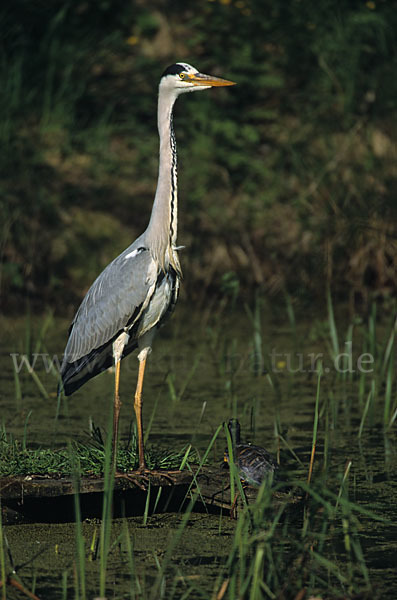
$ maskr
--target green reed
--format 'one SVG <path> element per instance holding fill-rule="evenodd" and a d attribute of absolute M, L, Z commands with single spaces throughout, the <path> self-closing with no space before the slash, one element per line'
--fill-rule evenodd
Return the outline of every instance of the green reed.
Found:
<path fill-rule="evenodd" d="M 253 331 L 252 335 L 253 349 L 252 365 L 255 376 L 260 376 L 263 372 L 264 364 L 262 335 L 261 316 L 262 304 L 263 302 L 258 292 L 256 291 L 253 311 L 246 303 L 245 309 L 251 323 Z"/>
<path fill-rule="evenodd" d="M 105 598 L 106 588 L 107 565 L 109 552 L 111 531 L 112 527 L 112 508 L 113 498 L 114 480 L 115 474 L 113 469 L 112 450 L 112 438 L 109 434 L 106 439 L 105 452 L 104 475 L 104 488 L 103 499 L 102 518 L 99 541 L 100 563 L 99 595 Z M 113 410 L 111 410 L 109 415 L 108 424 L 108 431 L 112 431 L 113 415 Z"/>
<path fill-rule="evenodd" d="M 181 384 L 178 390 L 177 390 L 175 382 L 175 373 L 171 371 L 167 374 L 166 381 L 168 388 L 169 395 L 173 409 L 179 404 L 183 397 L 189 384 L 193 378 L 200 363 L 201 358 L 201 354 L 199 352 L 195 357 L 192 365 L 186 375 L 183 379 Z"/>
<path fill-rule="evenodd" d="M 199 496 L 200 496 L 200 487 L 197 478 L 198 475 L 203 468 L 214 445 L 224 425 L 220 424 L 217 428 L 212 437 L 207 448 L 204 453 L 199 462 L 197 467 L 194 472 L 192 470 L 188 462 L 187 467 L 192 474 L 193 479 L 191 484 L 190 484 L 186 494 L 187 499 L 193 487 L 197 487 Z"/>
<path fill-rule="evenodd" d="M 130 596 L 131 600 L 135 600 L 136 596 L 136 591 L 139 595 L 142 591 L 139 584 L 139 580 L 136 575 L 136 571 L 134 558 L 133 551 L 133 546 L 129 532 L 128 527 L 127 521 L 128 520 L 124 519 L 123 524 L 123 532 L 124 542 L 126 549 L 126 555 L 128 568 L 128 572 L 130 580 Z"/>
<path fill-rule="evenodd" d="M 328 314 L 328 319 L 330 339 L 331 340 L 332 356 L 335 357 L 339 354 L 340 350 L 338 335 L 335 319 L 331 291 L 329 287 L 327 289 L 326 295 Z"/>
<path fill-rule="evenodd" d="M 62 574 L 61 590 L 62 596 L 62 600 L 67 600 L 68 589 L 67 582 L 68 574 L 67 570 L 64 570 Z"/>
<path fill-rule="evenodd" d="M 1 591 L 2 596 L 2 600 L 6 600 L 6 566 L 5 549 L 3 532 L 2 519 L 2 510 L 1 497 L 0 500 L 0 573 L 2 586 Z"/>
<path fill-rule="evenodd" d="M 246 507 L 247 501 L 240 477 L 238 467 L 235 461 L 234 448 L 235 441 L 233 440 L 226 422 L 223 427 L 227 443 L 229 472 L 230 492 L 230 503 L 236 513 L 238 495 Z"/>
<path fill-rule="evenodd" d="M 322 363 L 320 362 L 317 367 L 318 369 L 317 388 L 316 395 L 314 416 L 313 429 L 312 445 L 308 476 L 307 480 L 309 484 L 310 483 L 312 475 L 315 454 L 317 441 L 317 437 L 319 417 L 320 386 L 321 382 L 321 378 L 323 373 Z"/>
<path fill-rule="evenodd" d="M 74 458 L 72 449 L 70 446 L 70 452 L 74 466 L 74 471 L 73 476 L 75 493 L 74 494 L 75 526 L 76 552 L 75 561 L 75 571 L 76 575 L 75 584 L 75 596 L 76 600 L 86 600 L 86 582 L 85 559 L 85 540 L 82 529 L 82 523 L 79 491 L 80 471 L 78 462 Z"/>

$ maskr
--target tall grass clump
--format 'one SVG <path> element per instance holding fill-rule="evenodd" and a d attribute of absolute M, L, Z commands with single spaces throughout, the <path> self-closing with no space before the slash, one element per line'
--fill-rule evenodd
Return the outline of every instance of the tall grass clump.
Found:
<path fill-rule="evenodd" d="M 262 485 L 255 503 L 244 508 L 239 517 L 230 554 L 223 571 L 216 584 L 217 590 L 223 589 L 222 598 L 247 598 L 254 600 L 303 597 L 304 593 L 321 596 L 325 593 L 330 597 L 338 597 L 342 594 L 351 598 L 357 593 L 370 592 L 371 586 L 362 548 L 359 541 L 360 517 L 379 518 L 350 501 L 345 486 L 338 497 L 323 485 L 315 482 L 311 485 L 294 481 L 293 494 L 306 499 L 297 504 L 291 504 L 287 498 L 275 509 L 270 490 Z M 302 519 L 304 510 L 306 517 Z"/>
<path fill-rule="evenodd" d="M 91 435 L 86 442 L 70 442 L 68 448 L 51 449 L 38 447 L 34 449 L 27 447 L 27 423 L 31 413 L 27 414 L 22 442 L 6 430 L 4 424 L 0 424 L 0 477 L 24 475 L 51 475 L 55 477 L 74 477 L 77 463 L 79 476 L 89 477 L 94 476 L 107 476 L 107 448 L 108 438 L 104 443 L 99 429 L 94 426 Z M 146 458 L 149 467 L 153 469 L 179 469 L 190 463 L 195 464 L 199 461 L 196 449 L 189 445 L 178 451 L 174 451 L 153 446 L 148 448 Z M 117 455 L 117 469 L 121 472 L 130 472 L 138 467 L 138 456 L 136 442 L 136 436 L 132 435 L 125 445 L 121 445 Z"/>
<path fill-rule="evenodd" d="M 396 374 L 394 366 L 397 321 L 396 312 L 396 305 L 394 301 L 385 306 L 375 302 L 371 304 L 366 317 L 354 315 L 348 323 L 345 321 L 337 323 L 330 288 L 326 292 L 328 316 L 326 327 L 321 330 L 320 337 L 328 349 L 328 356 L 333 366 L 331 370 L 335 378 L 329 391 L 331 400 L 330 407 L 334 411 L 333 420 L 335 422 L 339 399 L 343 398 L 344 410 L 347 415 L 351 414 L 352 408 L 358 405 L 360 419 L 359 438 L 363 431 L 364 425 L 371 427 L 380 420 L 378 415 L 382 414 L 382 424 L 386 432 L 390 430 L 396 418 L 397 401 L 394 392 L 396 384 Z M 379 310 L 380 305 L 383 310 Z"/>

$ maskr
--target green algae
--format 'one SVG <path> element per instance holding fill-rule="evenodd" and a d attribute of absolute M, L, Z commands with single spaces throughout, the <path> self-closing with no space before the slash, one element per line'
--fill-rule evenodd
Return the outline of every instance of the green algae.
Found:
<path fill-rule="evenodd" d="M 27 583 L 36 578 L 37 593 L 44 598 L 62 598 L 61 583 L 63 575 L 67 577 L 68 597 L 73 596 L 76 558 L 75 524 L 35 524 L 29 525 L 8 526 L 4 528 L 18 574 Z M 158 563 L 164 556 L 171 541 L 180 526 L 182 515 L 165 514 L 150 517 L 145 527 L 140 518 L 117 519 L 113 521 L 108 560 L 108 572 L 107 589 L 113 589 L 116 598 L 128 598 L 130 591 L 130 573 L 128 565 L 128 542 L 133 550 L 134 567 L 148 593 L 156 577 Z M 191 514 L 187 525 L 173 554 L 169 570 L 170 576 L 181 589 L 186 588 L 186 584 L 193 581 L 198 586 L 205 588 L 207 578 L 215 579 L 220 565 L 226 560 L 236 524 L 225 518 L 220 531 L 219 517 L 200 514 Z M 92 595 L 98 592 L 99 566 L 98 541 L 100 526 L 99 522 L 83 522 L 82 529 L 85 543 L 87 588 Z"/>

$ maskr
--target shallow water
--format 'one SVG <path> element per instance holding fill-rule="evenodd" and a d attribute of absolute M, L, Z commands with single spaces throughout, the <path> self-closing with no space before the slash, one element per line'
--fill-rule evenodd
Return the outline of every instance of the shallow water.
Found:
<path fill-rule="evenodd" d="M 71 568 L 75 559 L 75 536 L 74 525 L 58 524 L 35 524 L 5 527 L 8 542 L 12 551 L 15 564 L 22 565 L 31 557 L 30 563 L 18 573 L 26 583 L 37 577 L 37 593 L 40 598 L 62 598 L 61 587 L 62 574 L 68 572 L 69 597 L 73 597 L 73 572 Z M 147 525 L 142 525 L 142 518 L 116 519 L 113 523 L 111 542 L 115 544 L 110 556 L 107 586 L 118 597 L 130 597 L 130 571 L 127 559 L 126 535 L 128 535 L 133 547 L 135 569 L 144 585 L 149 591 L 157 572 L 156 559 L 162 560 L 171 540 L 177 533 L 182 518 L 177 514 L 153 515 Z M 172 565 L 181 568 L 180 585 L 182 591 L 185 586 L 184 582 L 196 582 L 199 586 L 208 588 L 208 583 L 217 576 L 220 564 L 227 558 L 235 525 L 230 519 L 223 519 L 221 535 L 219 532 L 219 518 L 201 514 L 193 514 L 173 553 Z M 98 591 L 98 560 L 94 553 L 92 559 L 87 561 L 87 579 L 88 597 L 93 597 Z M 88 543 L 98 537 L 100 525 L 94 522 L 84 522 L 83 527 L 83 534 Z M 113 597 L 112 592 L 108 591 L 109 597 Z"/>
<path fill-rule="evenodd" d="M 262 314 L 262 333 L 260 338 L 248 316 L 230 313 L 209 319 L 206 314 L 192 315 L 181 306 L 156 339 L 148 364 L 144 387 L 144 419 L 146 427 L 152 420 L 149 442 L 179 450 L 190 441 L 201 453 L 206 449 L 218 425 L 235 414 L 240 420 L 244 437 L 276 453 L 278 445 L 274 433 L 275 421 L 288 445 L 304 465 L 299 465 L 281 440 L 282 458 L 295 472 L 295 477 L 305 479 L 310 456 L 317 377 L 315 358 L 322 358 L 324 368 L 320 392 L 320 419 L 315 474 L 320 477 L 326 465 L 329 482 L 334 482 L 336 493 L 348 459 L 352 461 L 349 477 L 349 498 L 386 518 L 395 525 L 386 525 L 361 516 L 360 538 L 372 583 L 382 591 L 382 597 L 395 598 L 397 586 L 396 568 L 397 564 L 396 453 L 395 428 L 385 434 L 382 426 L 383 408 L 381 401 L 369 407 L 361 438 L 357 436 L 364 408 L 358 399 L 360 376 L 365 387 L 364 403 L 372 372 L 362 376 L 356 364 L 362 353 L 362 336 L 358 327 L 353 354 L 341 359 L 337 365 L 331 359 L 324 321 L 314 319 L 299 325 L 297 332 L 282 320 L 271 322 Z M 113 390 L 113 373 L 104 373 L 89 382 L 60 407 L 60 417 L 56 420 L 56 373 L 46 372 L 46 357 L 61 356 L 66 339 L 68 323 L 58 319 L 50 321 L 42 341 L 40 333 L 46 317 L 39 317 L 27 323 L 26 319 L 1 321 L 1 415 L 7 431 L 22 439 L 27 418 L 27 444 L 60 447 L 69 439 L 86 439 L 90 418 L 105 431 L 108 426 Z M 61 598 L 62 573 L 68 572 L 68 586 L 73 586 L 73 563 L 75 556 L 75 524 L 45 525 L 8 525 L 5 529 L 15 565 L 27 563 L 18 573 L 27 584 L 37 578 L 37 592 L 41 598 Z M 228 555 L 235 526 L 226 516 L 193 514 L 173 556 L 172 563 L 179 573 L 181 590 L 189 583 L 211 592 L 221 563 Z M 129 572 L 126 568 L 124 540 L 126 526 L 133 542 L 137 574 L 149 585 L 156 572 L 156 558 L 161 559 L 181 520 L 181 515 L 164 514 L 151 516 L 144 527 L 141 518 L 115 521 L 112 535 L 118 540 L 111 554 L 109 582 L 115 597 L 128 597 Z M 121 437 L 127 439 L 131 420 L 137 361 L 134 355 L 123 361 L 121 372 Z M 24 364 L 17 379 L 22 394 L 16 393 L 14 367 L 28 351 L 36 356 L 35 372 L 40 380 L 33 379 Z M 88 562 L 87 582 L 93 595 L 98 591 L 97 564 Z M 225 438 L 219 437 L 211 454 L 211 461 L 221 462 Z M 88 545 L 100 528 L 96 522 L 86 522 L 84 532 Z M 342 366 L 351 368 L 345 375 L 337 371 Z M 49 395 L 45 399 L 40 383 Z"/>

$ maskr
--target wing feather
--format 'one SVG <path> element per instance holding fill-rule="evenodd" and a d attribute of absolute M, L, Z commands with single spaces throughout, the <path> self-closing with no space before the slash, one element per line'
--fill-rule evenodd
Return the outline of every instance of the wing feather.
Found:
<path fill-rule="evenodd" d="M 132 317 L 137 318 L 147 305 L 155 288 L 157 273 L 157 267 L 149 251 L 141 247 L 136 254 L 130 251 L 136 246 L 133 244 L 107 266 L 94 282 L 83 300 L 76 314 L 71 327 L 68 341 L 65 349 L 64 364 L 73 362 L 88 354 L 93 350 L 102 346 L 110 340 L 121 330 L 129 324 Z"/>

